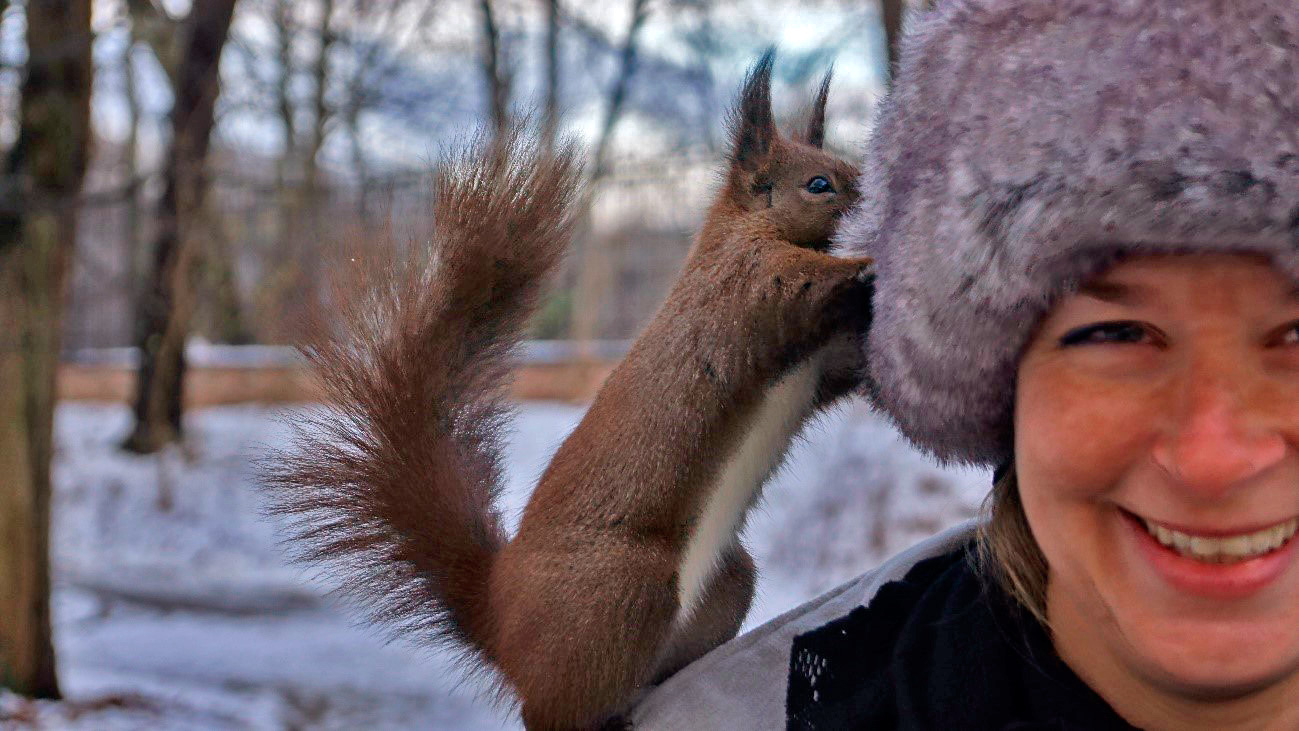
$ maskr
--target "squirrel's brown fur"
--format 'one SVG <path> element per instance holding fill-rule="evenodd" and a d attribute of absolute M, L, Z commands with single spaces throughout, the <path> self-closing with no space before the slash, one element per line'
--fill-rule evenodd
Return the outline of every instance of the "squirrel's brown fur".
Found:
<path fill-rule="evenodd" d="M 672 292 L 544 472 L 512 541 L 503 536 L 492 504 L 500 482 L 498 432 L 506 413 L 501 401 L 509 355 L 542 282 L 566 244 L 575 170 L 569 154 L 543 155 L 511 142 L 444 175 L 439 192 L 433 263 L 384 272 L 361 304 L 342 313 L 348 331 L 311 353 L 338 414 L 326 413 L 299 429 L 297 447 L 273 477 L 278 513 L 289 515 L 308 559 L 330 559 L 352 576 L 345 589 L 378 604 L 377 617 L 399 627 L 454 641 L 480 665 L 497 669 L 520 699 L 528 728 L 591 728 L 610 722 L 646 686 L 735 635 L 752 600 L 753 562 L 734 534 L 780 454 L 763 455 L 763 465 L 738 492 L 744 502 L 718 538 L 703 548 L 702 583 L 690 606 L 681 606 L 681 571 L 724 469 L 766 411 L 773 388 L 816 354 L 809 395 L 784 406 L 771 449 L 777 452 L 809 414 L 846 391 L 857 379 L 855 338 L 869 309 L 869 259 L 839 259 L 824 253 L 836 219 L 855 199 L 855 169 L 822 151 L 825 84 L 801 140 L 781 137 L 770 115 L 770 54 L 751 72 L 732 123 L 732 156 L 724 184 Z M 816 177 L 823 177 L 833 191 L 811 192 Z"/>
<path fill-rule="evenodd" d="M 502 479 L 501 432 L 511 414 L 505 400 L 513 353 L 542 287 L 567 248 L 580 169 L 571 148 L 545 156 L 515 134 L 444 164 L 435 181 L 436 230 L 427 250 L 415 249 L 404 262 L 373 248 L 353 261 L 353 279 L 334 305 L 341 332 L 317 336 L 305 352 L 324 391 L 327 407 L 294 422 L 294 449 L 271 459 L 267 476 L 273 512 L 290 518 L 288 531 L 301 561 L 326 561 L 341 577 L 341 592 L 374 607 L 373 614 L 397 634 L 451 641 L 455 647 L 490 661 L 486 640 L 492 633 L 486 608 L 487 580 L 494 558 L 505 541 L 494 505 Z"/>

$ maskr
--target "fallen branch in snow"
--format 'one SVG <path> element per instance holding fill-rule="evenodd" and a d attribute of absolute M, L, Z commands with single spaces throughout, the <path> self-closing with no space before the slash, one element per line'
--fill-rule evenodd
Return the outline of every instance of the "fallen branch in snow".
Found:
<path fill-rule="evenodd" d="M 104 600 L 115 601 L 166 611 L 184 611 L 239 616 L 283 614 L 320 609 L 326 602 L 320 596 L 303 589 L 286 586 L 249 587 L 245 582 L 236 587 L 216 585 L 178 585 L 173 581 L 152 583 L 135 578 L 120 581 L 110 577 L 76 577 L 67 581 L 68 585 L 87 591 Z"/>

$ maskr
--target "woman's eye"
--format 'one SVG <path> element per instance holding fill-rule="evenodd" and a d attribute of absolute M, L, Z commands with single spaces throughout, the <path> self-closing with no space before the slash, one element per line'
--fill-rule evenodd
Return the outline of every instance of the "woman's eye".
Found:
<path fill-rule="evenodd" d="M 1287 346 L 1299 345 L 1299 322 L 1294 322 L 1287 326 L 1281 335 L 1280 341 L 1280 345 Z"/>
<path fill-rule="evenodd" d="M 812 178 L 806 183 L 805 188 L 808 192 L 815 194 L 820 194 L 834 192 L 834 189 L 831 183 L 826 177 L 818 175 Z"/>
<path fill-rule="evenodd" d="M 1065 346 L 1088 344 L 1114 344 L 1137 343 L 1150 339 L 1150 334 L 1147 329 L 1139 323 L 1133 322 L 1109 322 L 1083 326 L 1069 331 L 1060 338 L 1060 345 Z"/>

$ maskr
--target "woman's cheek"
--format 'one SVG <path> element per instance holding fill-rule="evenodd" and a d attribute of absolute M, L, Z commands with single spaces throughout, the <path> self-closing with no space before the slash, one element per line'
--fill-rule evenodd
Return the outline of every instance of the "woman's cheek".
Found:
<path fill-rule="evenodd" d="M 1158 409 L 1157 394 L 1132 384 L 1085 377 L 1060 368 L 1041 367 L 1021 374 L 1015 425 L 1017 462 L 1020 471 L 1030 484 L 1049 485 L 1058 492 L 1083 498 L 1113 490 L 1123 472 L 1141 458 L 1151 439 L 1152 416 Z"/>

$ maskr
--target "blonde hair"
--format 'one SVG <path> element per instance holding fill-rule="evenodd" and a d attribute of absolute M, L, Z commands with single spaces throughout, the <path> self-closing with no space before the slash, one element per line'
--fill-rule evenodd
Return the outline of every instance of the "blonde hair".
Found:
<path fill-rule="evenodd" d="M 995 483 L 982 508 L 983 517 L 977 530 L 975 555 L 981 575 L 989 577 L 1003 590 L 1043 625 L 1047 626 L 1046 609 L 1047 565 L 1046 560 L 1030 529 L 1020 496 L 1016 475 L 1012 465 Z"/>

